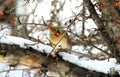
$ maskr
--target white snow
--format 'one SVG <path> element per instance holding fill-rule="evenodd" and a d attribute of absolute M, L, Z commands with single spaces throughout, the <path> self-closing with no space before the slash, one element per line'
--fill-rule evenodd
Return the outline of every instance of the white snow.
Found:
<path fill-rule="evenodd" d="M 7 76 L 12 77 L 25 77 L 23 76 L 30 77 L 28 76 L 33 77 L 35 76 L 33 75 L 37 72 L 34 70 L 30 70 L 30 71 L 22 69 L 23 68 L 17 68 L 9 67 L 8 65 L 0 63 L 0 77 L 7 77 L 5 76 L 9 77 Z"/>
<path fill-rule="evenodd" d="M 9 27 L 10 25 L 6 23 L 0 23 L 0 34 L 6 35 L 10 35 L 11 33 L 11 28 Z"/>
<path fill-rule="evenodd" d="M 41 44 L 42 43 L 37 44 L 37 42 L 34 42 L 23 38 L 12 36 L 8 36 L 6 35 L 2 36 L 4 35 L 0 36 L 1 38 L 0 39 L 0 43 L 12 44 L 17 45 L 18 45 L 23 48 L 32 47 L 32 48 L 37 50 L 41 52 L 46 51 L 44 52 L 48 53 L 52 50 L 52 46 L 51 48 L 50 46 Z"/>
<path fill-rule="evenodd" d="M 81 67 L 83 67 L 92 71 L 96 71 L 105 73 L 107 74 L 112 72 L 117 71 L 120 73 L 120 64 L 116 64 L 116 60 L 117 59 L 111 58 L 104 60 L 91 60 L 85 57 L 84 57 L 80 59 L 79 56 L 78 56 L 74 54 L 70 54 L 66 52 L 60 52 L 58 53 L 62 58 L 62 59 L 69 62 L 77 65 Z M 43 53 L 50 53 L 52 49 L 50 46 L 35 42 L 19 37 L 11 36 L 10 29 L 6 28 L 2 30 L 1 30 L 0 31 L 0 43 L 11 44 L 19 45 L 19 46 L 23 48 L 32 47 L 34 49 L 39 51 Z M 36 19 L 36 23 L 39 23 L 39 19 L 43 16 L 45 20 L 49 20 L 50 16 L 49 15 L 51 7 L 51 1 L 53 0 L 41 0 L 40 4 L 38 4 L 37 9 L 35 11 L 34 15 L 31 15 L 28 22 L 31 22 L 34 17 Z M 77 1 L 79 0 L 70 0 L 72 1 L 68 0 L 64 8 L 64 13 L 59 15 L 63 17 L 61 19 L 69 18 L 70 16 L 74 16 L 72 12 L 71 14 L 71 10 L 76 12 L 77 14 L 80 10 L 79 8 L 78 11 L 74 10 L 75 6 L 78 5 L 79 5 Z M 19 15 L 26 15 L 30 14 L 33 10 L 31 9 L 34 9 L 36 3 L 31 3 L 24 5 L 26 3 L 25 0 L 22 0 L 23 1 L 22 5 L 20 2 L 21 0 L 19 0 L 19 3 L 21 4 L 18 4 L 16 13 Z M 14 70 L 9 73 L 9 77 L 22 77 L 23 70 Z M 87 54 L 88 51 L 84 50 L 85 49 L 81 46 L 73 46 L 73 49 L 71 50 L 78 52 L 80 51 L 82 53 Z M 88 29 L 95 28 L 97 28 L 92 20 L 87 20 L 86 26 L 86 30 Z M 4 64 L 0 63 L 0 72 L 7 69 L 8 70 L 10 69 L 9 66 Z M 32 35 L 30 36 L 34 36 L 36 39 L 38 35 L 44 35 L 44 32 L 39 32 Z M 100 51 L 96 49 L 92 49 L 92 51 L 91 52 L 95 54 L 100 53 Z M 4 77 L 6 73 L 7 72 L 2 72 L 4 73 L 0 73 L 0 77 Z M 41 38 L 44 40 L 42 41 L 46 41 L 46 36 L 41 36 Z M 80 27 L 82 27 L 81 26 L 80 22 L 77 26 L 77 30 Z M 85 34 L 87 35 L 90 34 L 86 31 Z M 98 45 L 98 47 L 101 47 L 101 45 Z M 66 21 L 62 21 L 63 23 Z M 79 31 L 79 30 L 76 31 L 80 32 Z M 71 3 L 73 2 L 74 4 Z M 105 48 L 104 46 L 103 49 Z M 0 26 L 0 30 L 1 28 Z M 26 6 L 28 7 L 25 7 Z"/>
<path fill-rule="evenodd" d="M 119 70 L 120 68 L 120 67 L 116 68 L 114 68 L 118 66 L 116 63 L 116 59 L 112 58 L 111 58 L 108 60 L 83 60 L 85 59 L 82 60 L 77 57 L 79 56 L 72 55 L 68 53 L 62 52 L 58 53 L 61 55 L 64 60 L 72 63 L 78 65 L 78 66 L 83 67 L 92 71 L 95 71 L 93 70 L 100 72 L 106 73 L 106 74 L 110 73 L 112 67 L 113 68 L 115 69 L 113 70 Z"/>

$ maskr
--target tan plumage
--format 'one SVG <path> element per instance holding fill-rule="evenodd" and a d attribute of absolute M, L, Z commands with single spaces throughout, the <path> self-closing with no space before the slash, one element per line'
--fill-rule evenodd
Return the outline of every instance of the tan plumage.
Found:
<path fill-rule="evenodd" d="M 62 31 L 64 30 L 60 27 L 58 26 L 54 26 L 50 25 L 47 27 L 49 27 L 50 33 L 50 42 L 52 43 L 52 47 L 57 47 L 54 49 L 60 49 L 60 48 L 64 49 L 68 48 L 68 38 L 65 32 L 66 31 Z M 58 46 L 55 46 L 56 45 Z"/>
<path fill-rule="evenodd" d="M 20 58 L 20 60 L 19 65 L 25 68 L 33 69 L 36 68 L 40 68 L 42 64 L 42 63 L 39 58 L 35 55 L 26 55 Z"/>
<path fill-rule="evenodd" d="M 21 56 L 11 55 L 13 54 L 5 56 L 3 57 L 4 56 L 0 56 L 0 62 L 3 63 L 4 63 L 11 66 L 16 66 L 21 67 L 25 69 L 36 69 L 41 67 L 42 65 L 42 61 L 35 55 L 30 54 L 32 55 L 26 55 L 19 57 Z"/>

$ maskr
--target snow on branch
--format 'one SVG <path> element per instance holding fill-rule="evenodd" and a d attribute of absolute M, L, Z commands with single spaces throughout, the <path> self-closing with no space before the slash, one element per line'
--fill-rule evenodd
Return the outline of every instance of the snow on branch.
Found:
<path fill-rule="evenodd" d="M 116 67 L 115 70 L 118 70 L 119 68 L 119 64 L 118 66 L 118 67 L 117 67 L 116 60 L 117 59 L 111 58 L 108 60 L 110 61 L 106 60 L 99 61 L 97 60 L 89 60 L 79 59 L 79 57 L 73 54 L 70 54 L 66 52 L 61 52 L 57 53 L 62 57 L 62 59 L 69 62 L 79 66 L 82 67 L 86 68 L 90 70 L 97 70 L 95 71 L 106 73 L 106 74 L 110 72 L 111 71 L 110 69 L 114 67 Z M 22 38 L 13 36 L 3 35 L 5 36 L 1 36 L 0 39 L 0 43 L 10 44 L 11 46 L 11 44 L 18 45 L 22 48 L 32 47 L 34 49 L 43 53 L 50 53 L 52 49 L 53 48 L 47 45 L 41 44 L 39 42 L 39 44 L 35 42 Z M 103 68 L 104 66 L 104 70 Z"/>

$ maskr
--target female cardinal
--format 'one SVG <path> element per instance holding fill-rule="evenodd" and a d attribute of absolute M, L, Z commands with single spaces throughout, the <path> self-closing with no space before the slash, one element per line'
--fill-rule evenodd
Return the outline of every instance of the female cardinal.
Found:
<path fill-rule="evenodd" d="M 50 31 L 50 35 L 49 38 L 50 36 L 50 41 L 52 45 L 52 47 L 55 47 L 55 49 L 64 49 L 68 48 L 69 44 L 68 46 L 68 38 L 65 31 L 61 28 L 62 27 L 56 26 L 48 25 L 48 27 Z"/>

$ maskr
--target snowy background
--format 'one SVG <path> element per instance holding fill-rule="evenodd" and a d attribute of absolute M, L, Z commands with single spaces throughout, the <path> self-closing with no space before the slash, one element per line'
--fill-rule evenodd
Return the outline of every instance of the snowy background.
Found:
<path fill-rule="evenodd" d="M 108 74 L 109 73 L 114 73 L 116 71 L 120 73 L 120 65 L 118 64 L 116 64 L 116 60 L 115 58 L 111 58 L 104 60 L 92 60 L 86 57 L 81 58 L 80 59 L 78 55 L 74 54 L 76 53 L 70 54 L 65 52 L 62 52 L 58 53 L 62 58 L 64 60 L 77 65 L 78 66 L 83 67 L 87 69 L 104 73 Z M 43 16 L 45 20 L 46 21 L 50 19 L 50 15 L 51 3 L 52 0 L 42 0 L 26 3 L 26 1 L 24 0 L 18 0 L 17 5 L 16 14 L 19 15 L 26 15 L 30 14 L 33 10 L 35 8 L 36 8 L 35 12 L 29 16 L 28 23 L 32 22 L 33 18 L 35 19 L 34 23 L 39 23 Z M 5 23 L 0 23 L 1 27 L 3 28 L 2 25 L 4 25 L 4 29 L 2 29 L 0 31 L 0 43 L 13 44 L 18 45 L 22 48 L 26 48 L 25 44 L 32 44 L 37 43 L 23 38 L 13 36 L 9 35 L 11 34 L 11 29 L 9 28 L 9 24 Z M 64 24 L 70 17 L 74 16 L 72 12 L 70 11 L 74 11 L 75 13 L 79 13 L 82 7 L 80 8 L 76 8 L 76 6 L 78 6 L 82 4 L 81 0 L 66 0 L 65 7 L 64 5 L 63 12 L 60 13 L 61 21 Z M 18 70 L 14 70 L 14 68 L 11 68 L 7 65 L 3 63 L 0 63 L 0 77 L 4 77 L 8 72 L 3 72 L 2 74 L 2 71 L 11 69 L 13 70 L 8 73 L 9 77 L 22 77 L 23 70 L 19 70 L 22 69 L 18 67 L 15 69 L 20 69 Z M 41 35 L 40 40 L 47 43 L 49 41 L 45 38 L 48 37 L 49 39 L 48 34 L 49 36 L 49 30 L 41 31 L 37 30 L 39 31 L 35 31 L 29 35 L 32 37 L 37 38 L 37 36 Z M 50 53 L 52 49 L 53 48 L 49 46 L 40 43 L 30 47 L 41 52 L 44 50 L 46 53 Z M 87 29 L 96 28 L 96 27 L 94 23 L 90 18 L 85 24 L 85 30 L 86 28 L 85 34 L 87 35 L 90 33 L 87 30 Z M 72 51 L 74 51 L 82 53 L 87 54 L 88 51 L 83 49 L 85 48 L 82 46 L 73 46 L 72 49 Z M 81 28 L 81 24 L 83 23 L 78 23 L 76 26 L 76 32 L 79 33 Z M 95 54 L 100 53 L 100 51 L 94 48 L 93 48 L 91 52 Z M 32 77 L 35 72 L 36 71 L 31 70 L 31 77 Z M 100 48 L 102 47 L 103 49 L 106 48 L 101 46 L 103 45 L 96 45 Z M 61 0 L 63 1 L 65 0 Z M 38 47 L 39 45 L 39 49 Z M 53 52 L 52 54 L 54 54 Z M 23 6 L 24 5 L 26 6 Z"/>

